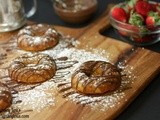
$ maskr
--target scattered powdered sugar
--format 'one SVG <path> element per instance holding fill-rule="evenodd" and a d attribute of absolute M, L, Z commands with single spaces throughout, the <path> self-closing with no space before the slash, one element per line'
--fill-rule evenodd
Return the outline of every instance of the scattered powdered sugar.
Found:
<path fill-rule="evenodd" d="M 119 102 L 123 97 L 124 99 L 125 95 L 124 90 L 129 88 L 131 83 L 134 79 L 133 75 L 130 74 L 132 69 L 133 68 L 129 66 L 125 66 L 121 63 L 119 63 L 118 67 L 123 69 L 123 73 L 121 74 L 126 74 L 127 76 L 123 78 L 120 88 L 111 94 L 100 96 L 88 96 L 82 95 L 78 93 L 74 93 L 70 95 L 69 95 L 67 99 L 79 104 L 85 105 L 89 105 L 92 108 L 98 108 L 102 110 L 105 110 L 112 107 L 116 107 L 114 106 L 120 103 Z M 72 68 L 65 69 L 65 71 L 69 71 L 71 73 L 63 77 L 63 79 L 66 80 L 62 82 L 67 83 L 71 81 L 71 77 L 72 75 L 79 66 L 83 63 L 87 61 L 94 60 L 106 61 L 109 62 L 109 59 L 106 57 L 102 57 L 107 54 L 109 54 L 103 51 L 92 49 L 92 52 L 87 51 L 83 50 L 79 50 L 75 48 L 71 48 L 69 49 L 67 48 L 57 55 L 59 57 L 66 56 L 70 59 L 67 60 L 74 61 L 78 61 L 77 65 L 76 63 Z M 57 80 L 56 84 L 58 85 L 60 82 L 57 82 L 60 80 Z M 64 94 L 66 94 L 69 92 L 65 91 Z M 67 86 L 68 85 L 64 86 L 67 87 Z M 64 71 L 63 69 L 62 71 Z"/>
<path fill-rule="evenodd" d="M 42 39 L 41 37 L 37 37 L 33 38 L 35 39 L 33 42 L 34 45 L 39 45 L 41 43 Z"/>
<path fill-rule="evenodd" d="M 98 60 L 105 61 L 109 62 L 107 58 L 105 56 L 104 58 L 102 52 L 98 54 L 93 53 L 88 51 L 83 50 L 79 50 L 75 48 L 69 48 L 71 49 L 66 48 L 62 51 L 64 52 L 59 53 L 57 56 L 57 57 L 61 57 L 65 56 L 68 57 L 68 60 L 73 61 L 78 61 L 78 63 L 73 66 L 75 67 L 71 68 L 66 69 L 66 70 L 71 72 L 71 74 L 67 77 L 70 78 L 73 72 L 83 63 L 87 61 L 93 60 L 97 60 L 98 62 Z M 96 52 L 98 52 L 97 50 Z M 69 80 L 70 82 L 70 79 Z"/>
<path fill-rule="evenodd" d="M 56 34 L 58 34 L 56 33 L 58 32 L 53 29 L 49 28 L 45 33 L 46 34 L 54 34 L 52 33 Z"/>
<path fill-rule="evenodd" d="M 13 96 L 13 103 L 17 103 L 19 100 L 22 102 L 18 102 L 19 103 L 17 104 L 12 104 L 13 109 L 14 108 L 18 108 L 17 107 L 22 110 L 30 109 L 36 111 L 40 111 L 44 108 L 50 106 L 54 106 L 55 104 L 55 98 L 54 94 L 53 89 L 56 89 L 56 84 L 50 80 L 48 81 L 38 85 L 34 89 L 30 89 L 29 85 L 26 86 L 24 85 L 17 88 L 25 89 L 23 90 L 25 91 L 21 91 L 14 95 Z M 67 47 L 71 47 L 75 46 L 80 43 L 79 42 L 69 36 L 66 36 L 62 35 L 62 37 L 57 45 L 57 46 L 54 47 L 50 49 L 42 51 L 42 53 L 44 53 L 48 54 L 55 59 L 57 58 L 57 54 L 63 51 L 63 49 Z M 6 47 L 3 48 L 6 49 L 8 45 L 9 46 L 13 45 L 13 49 L 12 53 L 16 52 L 17 53 L 21 54 L 26 53 L 30 54 L 31 53 L 20 49 L 18 49 L 16 42 L 16 38 L 13 38 L 11 42 L 6 44 Z M 4 73 L 1 72 L 0 77 L 2 77 L 8 75 L 7 68 L 6 70 L 0 69 L 0 71 L 6 72 Z M 42 40 L 38 38 L 38 41 Z M 58 71 L 56 75 L 58 76 Z M 8 53 L 5 55 L 8 56 Z M 28 89 L 29 87 L 29 90 L 25 90 L 26 89 Z M 9 64 L 11 62 L 10 60 Z M 5 53 L 7 52 L 6 50 Z"/>
<path fill-rule="evenodd" d="M 65 36 L 61 35 L 63 36 L 60 40 L 58 44 L 54 47 L 50 49 L 42 51 L 41 53 L 44 53 L 50 55 L 54 60 L 55 58 L 57 66 L 71 66 L 64 69 L 59 69 L 54 77 L 50 80 L 41 84 L 33 89 L 25 91 L 19 92 L 15 98 L 14 97 L 14 101 L 22 100 L 21 101 L 23 102 L 16 104 L 12 106 L 17 106 L 21 109 L 25 108 L 26 109 L 30 109 L 40 111 L 44 108 L 50 106 L 54 106 L 55 104 L 56 98 L 53 91 L 58 90 L 59 90 L 58 85 L 62 83 L 70 83 L 71 81 L 71 77 L 74 71 L 83 63 L 87 61 L 93 60 L 97 60 L 110 62 L 109 57 L 110 56 L 112 56 L 104 50 L 99 49 L 101 50 L 94 49 L 92 48 L 88 51 L 81 49 L 77 49 L 75 48 L 79 43 L 80 45 L 79 41 L 75 40 L 75 39 L 68 36 Z M 130 75 L 132 74 L 132 67 L 128 66 L 126 66 L 122 63 L 118 63 L 118 67 L 123 69 L 123 73 L 121 74 L 126 74 L 126 75 L 122 81 L 122 84 L 119 89 L 110 94 L 101 96 L 88 96 L 82 95 L 78 93 L 74 93 L 69 95 L 64 99 L 71 101 L 78 104 L 87 105 L 91 107 L 92 108 L 98 108 L 101 110 L 106 110 L 119 104 L 120 100 L 124 98 L 125 94 L 124 90 L 127 89 L 134 80 L 134 75 Z M 57 58 L 61 58 L 62 57 L 67 57 L 68 59 L 64 61 L 58 60 L 56 60 Z M 20 50 L 17 51 L 21 54 L 26 52 L 27 51 Z M 69 91 L 65 91 L 59 94 L 63 94 L 62 95 L 67 93 Z M 66 87 L 71 86 L 71 84 L 68 84 L 63 87 Z M 72 90 L 72 88 L 68 90 Z M 73 61 L 78 61 L 76 62 Z"/>
<path fill-rule="evenodd" d="M 69 36 L 66 36 L 62 35 L 62 38 L 60 38 L 59 42 L 56 46 L 52 48 L 47 50 L 41 51 L 41 53 L 48 54 L 55 59 L 55 57 L 56 59 L 58 54 L 63 52 L 65 48 L 66 49 L 69 49 L 69 47 L 76 47 L 79 43 L 80 45 L 80 42 Z M 18 52 L 21 53 L 26 53 L 26 51 L 19 49 Z"/>
<path fill-rule="evenodd" d="M 64 37 L 60 39 L 58 44 L 54 47 L 50 49 L 43 51 L 42 52 L 42 53 L 47 54 L 48 54 L 52 57 L 54 58 L 58 58 L 60 56 L 56 56 L 58 55 L 62 53 L 64 53 L 62 52 L 66 49 L 70 50 L 69 49 L 68 47 L 71 47 L 69 46 L 74 47 L 72 46 L 76 47 L 79 43 L 80 42 L 74 39 L 75 38 L 71 38 L 68 36 L 66 37 Z"/>
<path fill-rule="evenodd" d="M 18 35 L 24 34 L 31 35 L 32 35 L 32 30 L 31 32 L 30 27 L 26 27 L 26 29 L 23 29 L 19 31 Z"/>
<path fill-rule="evenodd" d="M 54 96 L 53 93 L 49 93 L 43 88 L 34 88 L 34 89 L 26 91 L 20 92 L 19 92 L 17 97 L 13 100 L 15 101 L 22 100 L 22 102 L 18 104 L 14 105 L 16 106 L 22 110 L 22 111 L 25 110 L 31 110 L 29 109 L 40 111 L 44 108 L 49 106 L 53 106 L 55 103 L 55 98 L 52 96 Z"/>
<path fill-rule="evenodd" d="M 86 51 L 82 49 L 83 50 L 79 50 L 75 48 L 69 48 L 71 49 L 65 48 L 61 53 L 56 56 L 58 57 L 67 56 L 67 57 L 71 59 L 69 60 L 78 60 L 80 64 L 81 63 L 85 61 L 94 60 L 100 60 L 107 61 L 109 60 L 105 57 L 103 57 L 103 53 L 99 51 L 101 53 L 98 54 L 98 50 L 96 50 L 97 53 L 94 53 L 94 49 L 93 48 L 93 52 Z"/>

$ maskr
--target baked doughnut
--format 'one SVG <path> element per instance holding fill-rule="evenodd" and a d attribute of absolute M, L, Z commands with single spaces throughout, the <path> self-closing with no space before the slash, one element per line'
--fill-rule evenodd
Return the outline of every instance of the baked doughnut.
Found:
<path fill-rule="evenodd" d="M 40 51 L 51 48 L 52 47 L 56 46 L 59 40 L 60 36 L 60 34 L 52 27 L 48 25 L 43 24 L 40 24 L 36 25 L 28 26 L 23 29 L 19 31 L 17 39 L 18 47 L 19 47 L 24 50 L 29 51 Z"/>
<path fill-rule="evenodd" d="M 12 102 L 12 97 L 11 92 L 7 86 L 5 84 L 1 83 L 0 84 L 0 112 L 4 110 L 10 106 Z"/>
<path fill-rule="evenodd" d="M 26 53 L 13 60 L 13 61 L 10 66 L 8 70 L 9 71 L 9 75 L 12 80 L 14 80 L 18 82 L 29 83 L 37 83 L 46 81 L 54 76 L 56 72 L 56 66 L 55 62 L 49 55 L 37 53 Z"/>
<path fill-rule="evenodd" d="M 79 92 L 83 94 L 91 94 L 89 95 L 103 94 L 110 91 L 114 91 L 114 90 L 118 89 L 121 83 L 122 78 L 120 77 L 122 76 L 120 70 L 115 66 L 108 62 L 102 61 L 88 61 L 84 63 L 73 73 L 73 74 L 71 78 L 71 84 L 72 88 Z"/>

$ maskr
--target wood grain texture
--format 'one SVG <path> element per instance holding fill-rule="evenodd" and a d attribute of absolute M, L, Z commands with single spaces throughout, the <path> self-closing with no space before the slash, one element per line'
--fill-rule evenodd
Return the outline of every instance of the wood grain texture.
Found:
<path fill-rule="evenodd" d="M 57 29 L 66 35 L 69 35 L 76 38 L 80 41 L 81 44 L 76 48 L 79 49 L 86 49 L 87 51 L 86 45 L 93 48 L 106 50 L 106 51 L 112 55 L 109 57 L 110 61 L 116 64 L 121 61 L 125 60 L 127 65 L 129 65 L 133 67 L 133 74 L 137 76 L 136 80 L 132 83 L 131 87 L 132 88 L 125 91 L 126 96 L 119 101 L 121 103 L 114 107 L 109 109 L 105 111 L 102 111 L 98 109 L 93 110 L 89 107 L 80 105 L 73 102 L 67 101 L 63 98 L 61 96 L 58 92 L 56 95 L 56 105 L 52 107 L 46 108 L 39 113 L 40 112 L 35 112 L 35 111 L 27 113 L 30 117 L 26 120 L 39 120 L 43 118 L 43 120 L 109 120 L 113 119 L 119 115 L 141 92 L 153 79 L 160 71 L 160 54 L 149 50 L 133 46 L 111 38 L 100 35 L 100 31 L 101 32 L 109 26 L 108 11 L 106 11 L 102 17 L 101 17 L 90 25 L 84 28 L 76 29 L 63 27 L 61 26 L 55 26 L 56 28 Z M 0 40 L 4 42 L 4 41 L 7 42 L 10 38 L 12 36 L 17 33 L 16 32 L 16 31 L 12 33 L 6 33 L 0 34 Z M 11 58 L 10 56 L 9 60 L 12 60 L 13 56 L 15 57 L 16 53 L 12 53 Z M 54 91 L 49 91 L 52 92 L 56 92 L 56 90 Z"/>

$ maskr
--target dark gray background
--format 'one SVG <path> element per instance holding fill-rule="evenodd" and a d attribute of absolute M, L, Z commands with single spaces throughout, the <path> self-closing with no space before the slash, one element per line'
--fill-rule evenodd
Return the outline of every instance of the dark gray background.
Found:
<path fill-rule="evenodd" d="M 160 119 L 160 73 L 145 89 L 128 107 L 128 108 L 124 110 L 124 112 L 120 114 L 117 118 L 117 120 L 156 120 Z M 97 17 L 101 15 L 106 8 L 109 3 L 118 3 L 123 1 L 125 0 L 98 0 L 98 9 L 93 18 L 86 22 L 87 23 L 73 25 L 71 24 L 66 23 L 59 18 L 55 13 L 53 7 L 53 3 L 50 1 L 52 0 L 37 0 L 38 2 L 38 8 L 36 14 L 32 17 L 28 19 L 40 23 L 46 23 L 64 26 L 76 28 L 79 28 L 89 24 L 90 23 L 94 21 Z M 114 32 L 113 28 L 112 27 L 107 30 L 106 30 L 102 33 L 103 35 L 115 38 L 120 39 L 118 35 Z M 156 44 L 146 47 L 146 48 L 160 53 L 160 42 Z M 24 0 L 24 5 L 25 3 L 26 10 L 28 10 L 32 4 L 32 0 Z M 158 1 L 160 0 L 156 0 L 154 1 Z"/>

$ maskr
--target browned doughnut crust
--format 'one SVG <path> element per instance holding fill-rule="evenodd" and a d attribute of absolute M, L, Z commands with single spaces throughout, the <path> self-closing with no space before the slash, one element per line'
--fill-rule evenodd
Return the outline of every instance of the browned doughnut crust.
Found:
<path fill-rule="evenodd" d="M 48 55 L 40 53 L 29 53 L 25 54 L 24 54 L 13 60 L 13 61 L 10 66 L 8 72 L 9 70 L 9 75 L 11 79 L 17 81 L 17 82 L 30 83 L 36 83 L 43 82 L 48 80 L 54 76 L 56 72 L 56 64 L 54 60 Z"/>
<path fill-rule="evenodd" d="M 110 91 L 114 91 L 114 90 L 118 89 L 121 83 L 122 78 L 121 77 L 120 69 L 119 69 L 115 66 L 108 62 L 102 61 L 88 61 L 84 63 L 75 71 L 75 72 L 72 76 L 71 80 L 71 84 L 72 88 L 81 93 L 86 94 L 92 94 L 94 95 L 99 94 L 103 94 Z"/>
<path fill-rule="evenodd" d="M 12 97 L 11 92 L 7 86 L 5 84 L 1 83 L 0 84 L 0 112 L 4 110 L 10 106 L 12 102 Z"/>
<path fill-rule="evenodd" d="M 28 26 L 19 31 L 17 39 L 17 43 L 20 48 L 27 51 L 40 51 L 51 48 L 52 47 L 56 46 L 59 41 L 60 35 L 54 28 L 48 25 L 43 24 L 40 24 L 36 25 Z"/>

